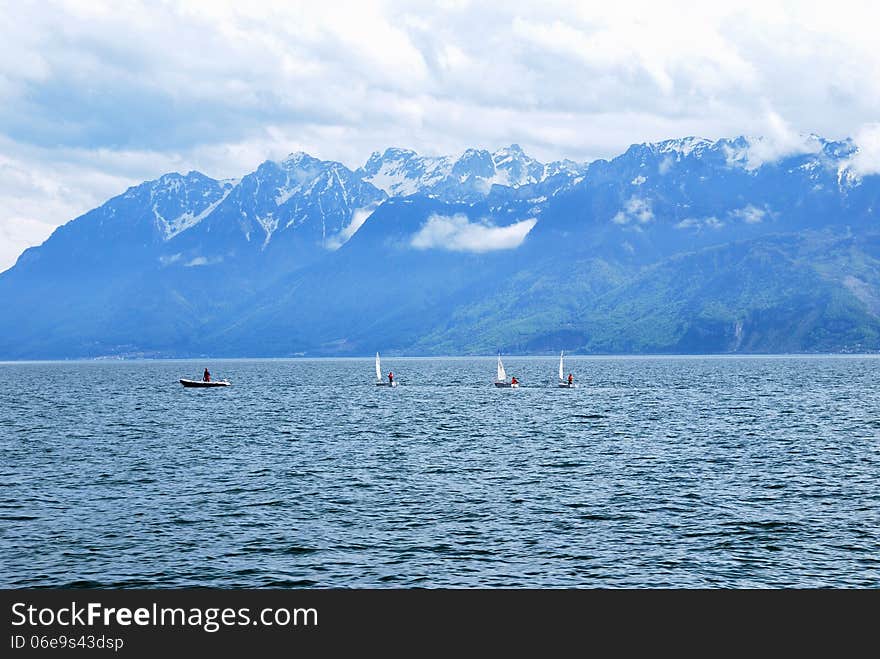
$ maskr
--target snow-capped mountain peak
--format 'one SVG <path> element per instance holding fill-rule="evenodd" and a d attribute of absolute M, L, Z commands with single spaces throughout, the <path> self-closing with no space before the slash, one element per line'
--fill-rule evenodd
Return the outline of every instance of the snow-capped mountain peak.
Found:
<path fill-rule="evenodd" d="M 688 136 L 686 137 L 666 140 L 650 144 L 658 153 L 676 154 L 682 157 L 687 157 L 693 154 L 699 156 L 703 150 L 713 148 L 717 142 L 705 138 L 694 136 Z"/>
<path fill-rule="evenodd" d="M 193 235 L 192 243 L 205 232 L 213 240 L 243 238 L 246 244 L 266 249 L 281 233 L 313 246 L 334 249 L 353 236 L 368 215 L 390 197 L 404 197 L 419 194 L 446 202 L 476 203 L 491 198 L 491 205 L 509 198 L 527 200 L 535 217 L 556 194 L 602 181 L 621 179 L 647 197 L 673 179 L 687 187 L 701 185 L 707 171 L 735 171 L 753 178 L 764 167 L 780 167 L 820 189 L 854 190 L 862 184 L 864 170 L 857 166 L 858 149 L 852 140 L 831 141 L 812 134 L 786 140 L 744 136 L 714 140 L 693 136 L 634 145 L 615 159 L 584 164 L 565 159 L 545 164 L 529 156 L 521 146 L 515 143 L 491 151 L 473 147 L 451 156 L 421 156 L 414 150 L 394 147 L 372 154 L 363 167 L 353 171 L 339 162 L 322 160 L 299 150 L 280 160 L 268 160 L 243 178 L 218 181 L 197 172 L 169 173 L 131 188 L 90 215 L 108 231 L 120 230 L 117 218 L 126 216 L 131 224 L 138 223 L 161 242 L 180 241 L 180 237 Z M 205 224 L 204 231 L 192 229 Z"/>
<path fill-rule="evenodd" d="M 297 151 L 290 154 L 279 163 L 285 169 L 301 167 L 322 162 L 318 159 L 303 151 Z"/>
<path fill-rule="evenodd" d="M 561 174 L 572 177 L 582 174 L 585 166 L 567 160 L 546 165 L 527 155 L 517 143 L 490 152 L 484 149 L 468 148 L 456 156 L 421 156 L 412 150 L 395 148 L 373 153 L 366 163 L 359 171 L 364 180 L 383 190 L 390 196 L 407 196 L 418 193 L 447 200 L 475 200 L 486 196 L 494 184 L 512 188 L 540 183 L 549 177 Z"/>
<path fill-rule="evenodd" d="M 446 170 L 441 159 L 420 157 L 414 150 L 395 148 L 387 148 L 384 153 L 374 152 L 359 173 L 365 181 L 370 183 L 385 192 L 390 196 L 407 196 L 420 191 L 425 187 L 426 182 L 436 175 L 437 169 Z"/>
<path fill-rule="evenodd" d="M 166 241 L 197 224 L 211 213 L 226 197 L 235 185 L 229 181 L 217 181 L 197 171 L 190 171 L 185 175 L 177 173 L 166 174 L 155 180 L 138 187 L 142 193 L 150 195 L 148 203 L 161 238 Z"/>
<path fill-rule="evenodd" d="M 375 206 L 386 198 L 385 194 L 339 162 L 321 160 L 302 152 L 297 152 L 280 161 L 265 160 L 252 174 L 246 175 L 218 212 L 218 222 L 239 227 L 248 243 L 255 236 L 262 236 L 257 242 L 264 250 L 281 234 L 296 233 L 297 237 L 284 239 L 317 247 L 335 245 L 340 241 L 331 240 L 350 225 L 355 214 L 360 209 Z"/>
<path fill-rule="evenodd" d="M 518 187 L 542 181 L 546 176 L 546 166 L 525 154 L 522 148 L 516 143 L 509 146 L 496 150 L 492 155 L 495 168 L 494 183 L 510 187 Z"/>

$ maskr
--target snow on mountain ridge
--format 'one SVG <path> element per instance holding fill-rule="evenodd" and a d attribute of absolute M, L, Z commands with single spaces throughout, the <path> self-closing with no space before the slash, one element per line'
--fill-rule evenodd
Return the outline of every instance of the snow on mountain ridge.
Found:
<path fill-rule="evenodd" d="M 296 230 L 305 225 L 311 226 L 306 233 L 320 245 L 329 248 L 330 237 L 339 234 L 352 225 L 356 211 L 383 202 L 387 195 L 339 162 L 320 160 L 302 152 L 297 152 L 280 161 L 266 161 L 241 181 L 248 190 L 237 199 L 242 216 L 256 222 L 265 234 L 263 245 L 264 250 L 279 231 Z"/>
<path fill-rule="evenodd" d="M 123 198 L 133 198 L 141 194 L 148 195 L 150 208 L 158 231 L 162 240 L 166 241 L 197 224 L 211 213 L 226 197 L 235 185 L 230 181 L 218 181 L 196 171 L 191 171 L 185 175 L 174 173 L 165 174 L 153 181 L 149 181 L 129 189 Z"/>
<path fill-rule="evenodd" d="M 383 153 L 374 152 L 364 166 L 358 172 L 363 180 L 386 192 L 390 196 L 408 196 L 431 187 L 441 180 L 449 176 L 453 164 L 449 157 L 428 157 L 420 156 L 414 151 L 406 149 L 390 148 Z"/>
<path fill-rule="evenodd" d="M 704 138 L 691 136 L 667 140 L 649 144 L 661 153 L 676 153 L 684 157 L 690 156 L 692 154 L 700 155 L 703 150 L 714 147 L 717 142 Z"/>
<path fill-rule="evenodd" d="M 512 144 L 492 152 L 482 149 L 469 148 L 455 156 L 421 156 L 411 149 L 389 148 L 384 153 L 374 152 L 362 168 L 358 170 L 364 180 L 383 190 L 390 196 L 407 196 L 417 193 L 454 199 L 466 199 L 476 196 L 486 196 L 493 185 L 516 188 L 541 182 L 552 176 L 563 174 L 572 176 L 582 172 L 585 166 L 569 161 L 544 164 L 527 155 L 518 144 Z"/>
<path fill-rule="evenodd" d="M 207 206 L 204 210 L 196 214 L 192 210 L 188 210 L 179 216 L 170 220 L 160 215 L 155 204 L 153 205 L 152 209 L 158 223 L 163 233 L 163 240 L 167 241 L 184 231 L 196 225 L 209 215 L 228 196 L 233 186 L 228 186 L 221 197 Z"/>
<path fill-rule="evenodd" d="M 634 159 L 628 167 L 657 163 L 659 174 L 663 175 L 676 163 L 695 158 L 704 159 L 713 166 L 736 168 L 754 174 L 763 166 L 785 161 L 785 167 L 819 183 L 824 172 L 834 172 L 838 189 L 853 189 L 863 181 L 852 162 L 858 149 L 852 140 L 831 141 L 812 134 L 784 138 L 738 137 L 715 140 L 692 136 L 634 145 L 613 160 L 582 163 L 566 160 L 543 163 L 531 157 L 516 143 L 492 151 L 472 147 L 452 156 L 422 156 L 412 149 L 392 148 L 373 153 L 362 167 L 353 171 L 339 162 L 322 160 L 299 150 L 278 161 L 268 160 L 243 178 L 218 181 L 193 170 L 186 174 L 170 173 L 127 189 L 121 198 L 136 200 L 154 223 L 159 238 L 166 242 L 188 232 L 220 210 L 217 221 L 229 227 L 240 226 L 244 237 L 263 231 L 265 248 L 277 232 L 309 225 L 317 232 L 319 245 L 338 244 L 337 236 L 350 237 L 365 220 L 363 209 L 376 207 L 389 197 L 403 197 L 419 193 L 444 200 L 474 202 L 486 198 L 498 185 L 497 195 L 506 195 L 504 188 L 536 187 L 527 194 L 544 201 L 589 179 L 588 169 L 607 177 L 620 175 L 616 163 Z M 627 173 L 626 181 L 636 186 L 654 180 L 647 169 Z M 108 207 L 108 219 L 116 211 Z"/>

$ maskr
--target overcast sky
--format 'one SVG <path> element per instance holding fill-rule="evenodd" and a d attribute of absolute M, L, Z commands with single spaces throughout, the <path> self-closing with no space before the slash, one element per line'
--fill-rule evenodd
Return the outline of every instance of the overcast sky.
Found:
<path fill-rule="evenodd" d="M 215 177 L 240 177 L 262 161 L 299 150 L 357 167 L 375 150 L 402 145 L 426 154 L 453 153 L 472 146 L 492 149 L 515 142 L 539 159 L 612 157 L 632 143 L 691 135 L 717 137 L 766 134 L 785 142 L 794 134 L 814 132 L 830 138 L 878 136 L 880 97 L 880 49 L 876 47 L 880 2 L 832 2 L 511 2 L 306 2 L 249 0 L 196 2 L 114 1 L 25 2 L 0 0 L 4 19 L 0 25 L 0 268 L 9 267 L 24 247 L 42 242 L 53 229 L 132 185 L 170 171 L 197 169 Z"/>

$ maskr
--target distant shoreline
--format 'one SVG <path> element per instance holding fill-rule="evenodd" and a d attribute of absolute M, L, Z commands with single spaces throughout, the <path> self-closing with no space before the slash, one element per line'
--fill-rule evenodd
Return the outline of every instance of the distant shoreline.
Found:
<path fill-rule="evenodd" d="M 330 361 L 365 361 L 374 359 L 372 354 L 360 356 L 305 356 L 283 357 L 226 357 L 204 356 L 180 357 L 112 357 L 0 360 L 0 366 L 20 364 L 85 363 L 93 364 L 112 363 L 196 362 Z M 631 354 L 566 354 L 566 359 L 581 360 L 655 360 L 678 359 L 789 359 L 880 358 L 880 352 L 872 353 L 750 353 L 738 354 L 716 353 L 671 354 L 659 353 Z M 494 360 L 497 355 L 395 355 L 391 353 L 383 353 L 383 358 L 398 360 Z M 502 353 L 506 359 L 519 360 L 545 360 L 558 358 L 558 353 L 520 355 L 513 353 Z"/>

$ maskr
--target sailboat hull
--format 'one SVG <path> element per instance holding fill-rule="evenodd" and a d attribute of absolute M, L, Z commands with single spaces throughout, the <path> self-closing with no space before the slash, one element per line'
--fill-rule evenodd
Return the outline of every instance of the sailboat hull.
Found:
<path fill-rule="evenodd" d="M 514 384 L 507 382 L 503 382 L 497 381 L 493 383 L 495 384 L 494 385 L 499 388 L 519 388 L 519 384 Z"/>
<path fill-rule="evenodd" d="M 557 388 L 577 388 L 578 385 L 573 383 L 572 384 L 564 383 L 559 383 Z"/>
<path fill-rule="evenodd" d="M 397 387 L 399 383 L 395 382 L 391 383 L 387 382 L 376 382 L 375 385 L 379 387 Z"/>

